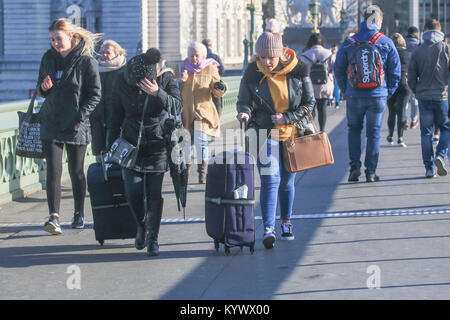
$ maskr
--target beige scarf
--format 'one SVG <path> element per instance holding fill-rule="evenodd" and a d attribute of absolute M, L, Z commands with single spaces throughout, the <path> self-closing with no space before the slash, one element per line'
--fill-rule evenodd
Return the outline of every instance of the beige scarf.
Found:
<path fill-rule="evenodd" d="M 122 55 L 120 55 L 108 61 L 104 61 L 100 60 L 99 63 L 99 71 L 100 73 L 105 72 L 109 72 L 117 70 L 124 66 L 126 63 L 126 57 Z"/>

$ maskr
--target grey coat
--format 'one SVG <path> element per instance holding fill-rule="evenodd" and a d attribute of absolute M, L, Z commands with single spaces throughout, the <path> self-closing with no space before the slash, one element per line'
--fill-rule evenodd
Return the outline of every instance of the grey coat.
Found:
<path fill-rule="evenodd" d="M 444 41 L 444 34 L 436 30 L 431 30 L 423 34 L 424 41 L 413 53 L 409 64 L 408 73 L 408 84 L 410 88 L 415 94 L 417 99 L 424 100 L 442 101 L 448 99 L 448 82 L 450 67 L 450 47 Z"/>

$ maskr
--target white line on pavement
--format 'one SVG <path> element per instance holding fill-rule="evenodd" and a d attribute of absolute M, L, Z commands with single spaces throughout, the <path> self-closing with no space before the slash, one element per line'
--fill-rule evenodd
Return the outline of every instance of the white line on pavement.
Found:
<path fill-rule="evenodd" d="M 370 217 L 400 216 L 422 215 L 439 214 L 450 214 L 450 209 L 430 209 L 426 210 L 397 210 L 375 211 L 346 212 L 328 213 L 300 214 L 291 216 L 291 219 L 318 219 L 341 218 Z M 205 218 L 189 218 L 185 219 L 175 218 L 169 219 L 162 219 L 161 224 L 172 224 L 195 223 L 205 223 Z M 43 223 L 11 223 L 7 224 L 0 224 L 0 228 L 9 228 L 26 227 L 30 228 L 43 226 Z M 93 227 L 93 222 L 91 221 L 85 222 L 85 227 Z M 64 227 L 72 225 L 69 222 L 65 222 L 60 225 Z M 255 216 L 255 220 L 261 220 L 262 216 Z M 281 217 L 277 216 L 277 220 Z"/>

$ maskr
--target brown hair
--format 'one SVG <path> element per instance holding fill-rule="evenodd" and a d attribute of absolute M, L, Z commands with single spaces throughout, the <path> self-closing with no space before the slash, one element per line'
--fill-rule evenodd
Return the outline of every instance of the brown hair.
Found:
<path fill-rule="evenodd" d="M 118 55 L 126 56 L 126 50 L 119 45 L 116 41 L 112 40 L 107 40 L 105 41 L 104 41 L 101 47 L 101 49 L 102 51 L 104 47 L 109 46 L 113 47 L 115 54 Z"/>
<path fill-rule="evenodd" d="M 392 39 L 395 46 L 398 47 L 406 47 L 406 42 L 402 35 L 399 33 L 394 33 L 391 38 Z"/>
<path fill-rule="evenodd" d="M 425 30 L 437 30 L 441 31 L 441 25 L 439 21 L 435 19 L 429 19 L 425 22 L 424 29 Z"/>
<path fill-rule="evenodd" d="M 49 31 L 63 31 L 67 33 L 72 35 L 72 40 L 71 44 L 73 49 L 83 39 L 85 43 L 82 51 L 82 55 L 94 56 L 95 48 L 96 45 L 103 35 L 99 33 L 93 33 L 81 27 L 72 24 L 69 20 L 64 18 L 60 18 L 55 20 L 49 27 Z"/>

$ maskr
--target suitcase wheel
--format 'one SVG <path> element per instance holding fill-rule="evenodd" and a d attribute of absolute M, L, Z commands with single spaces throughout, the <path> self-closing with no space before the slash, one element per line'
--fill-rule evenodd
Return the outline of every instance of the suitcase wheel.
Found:
<path fill-rule="evenodd" d="M 250 247 L 250 252 L 253 256 L 254 251 L 254 247 L 252 244 Z"/>
<path fill-rule="evenodd" d="M 220 244 L 219 246 L 219 241 L 218 240 L 214 240 L 214 244 L 215 246 L 216 252 L 219 252 Z"/>
<path fill-rule="evenodd" d="M 230 247 L 226 246 L 225 247 L 225 254 L 228 256 L 230 253 Z"/>
<path fill-rule="evenodd" d="M 102 247 L 104 244 L 104 240 L 98 240 L 99 243 Z"/>

